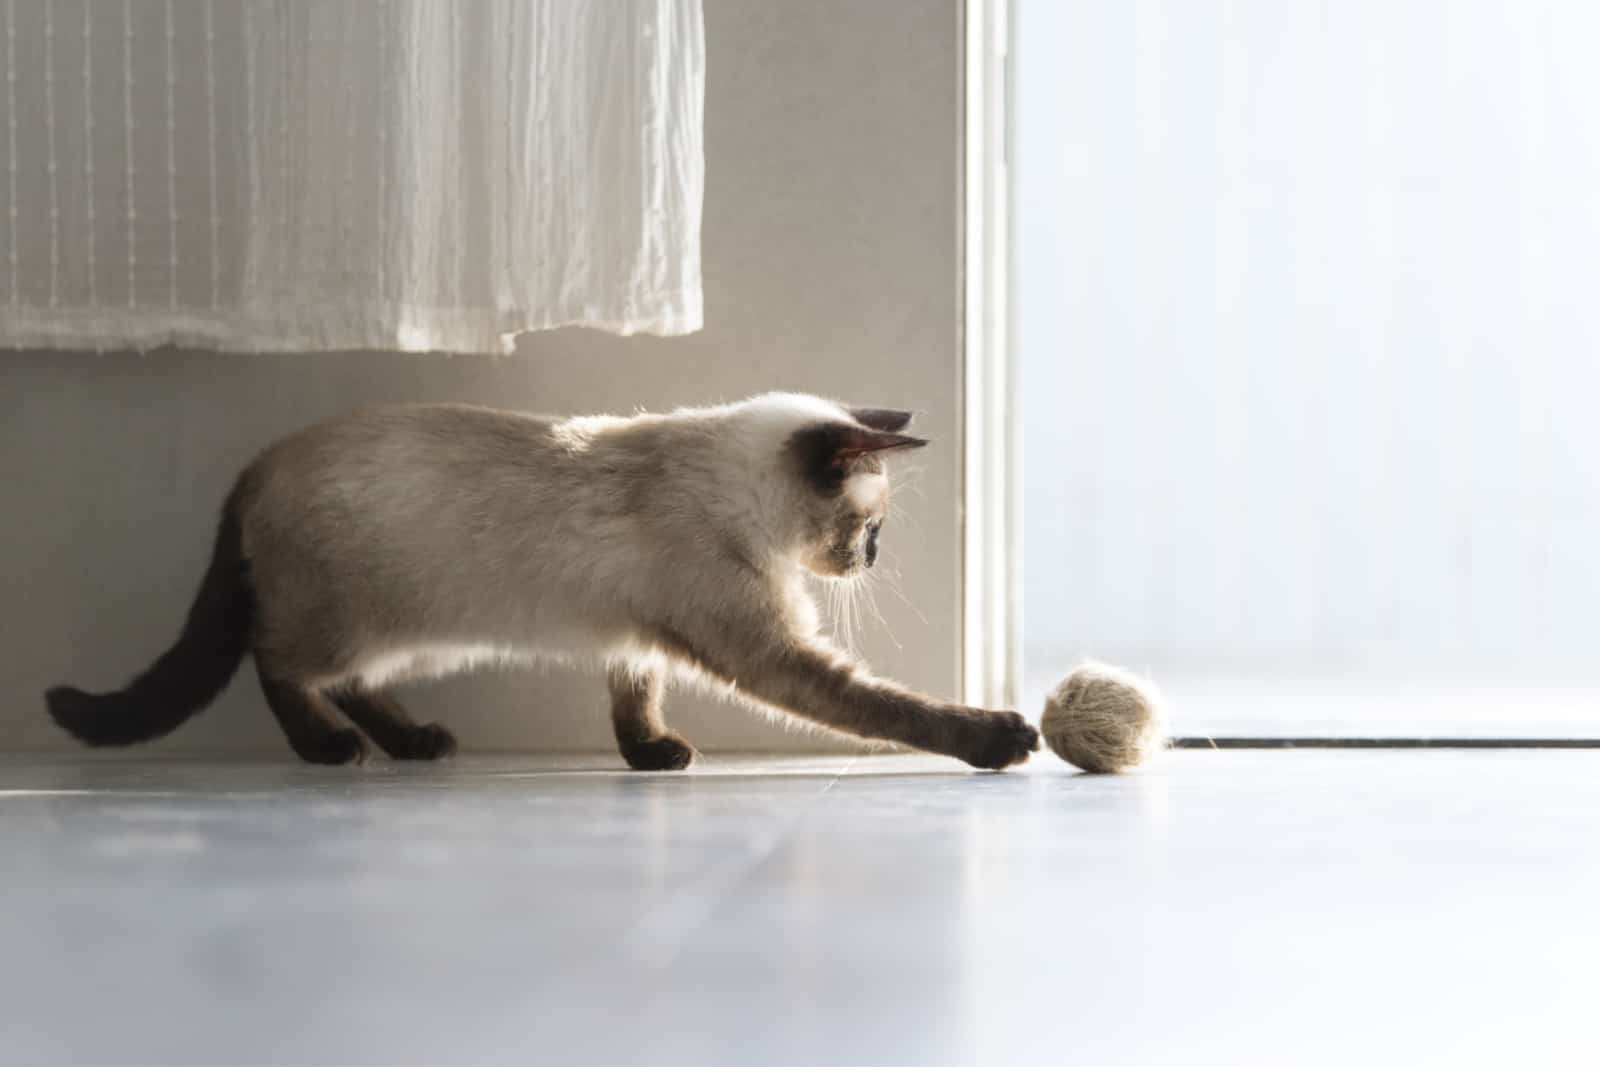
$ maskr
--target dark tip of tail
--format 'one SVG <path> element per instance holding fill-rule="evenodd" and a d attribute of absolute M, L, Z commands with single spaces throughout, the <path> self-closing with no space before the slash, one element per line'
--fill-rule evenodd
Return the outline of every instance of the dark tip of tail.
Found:
<path fill-rule="evenodd" d="M 55 686 L 44 694 L 50 716 L 57 725 L 84 744 L 92 746 L 127 745 L 143 739 L 139 723 L 122 713 L 120 694 L 94 695 L 69 686 Z"/>
<path fill-rule="evenodd" d="M 121 690 L 95 695 L 67 686 L 52 687 L 44 694 L 49 714 L 62 729 L 89 746 L 123 746 L 166 736 L 214 700 L 224 688 L 247 651 L 255 608 L 247 561 L 243 558 L 238 502 L 244 481 L 242 477 L 223 509 L 209 566 L 177 642 Z"/>

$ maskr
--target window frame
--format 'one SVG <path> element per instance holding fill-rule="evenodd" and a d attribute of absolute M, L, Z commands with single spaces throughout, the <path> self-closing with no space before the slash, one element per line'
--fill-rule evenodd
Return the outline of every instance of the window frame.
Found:
<path fill-rule="evenodd" d="M 963 166 L 963 285 L 962 392 L 963 421 L 962 688 L 967 703 L 990 707 L 1014 707 L 1020 692 L 1020 523 L 1018 422 L 1013 416 L 1015 396 L 1014 354 L 1011 348 L 1010 255 L 1010 24 L 1007 0 L 966 0 L 963 13 L 964 122 L 961 158 Z"/>

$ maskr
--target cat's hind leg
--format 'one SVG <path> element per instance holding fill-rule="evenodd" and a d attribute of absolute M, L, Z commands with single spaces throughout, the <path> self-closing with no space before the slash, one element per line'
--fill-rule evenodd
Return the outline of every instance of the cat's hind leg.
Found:
<path fill-rule="evenodd" d="M 329 693 L 338 708 L 392 758 L 412 760 L 436 760 L 452 757 L 457 751 L 456 738 L 439 723 L 417 723 L 401 704 L 386 693 L 364 687 L 357 681 Z"/>
<path fill-rule="evenodd" d="M 257 671 L 263 693 L 269 706 L 295 752 L 308 762 L 323 764 L 363 763 L 368 753 L 366 741 L 358 731 L 342 723 L 332 702 L 316 689 L 273 673 L 258 664 Z"/>
<path fill-rule="evenodd" d="M 621 754 L 632 769 L 654 771 L 683 769 L 691 763 L 697 752 L 685 739 L 666 728 L 661 709 L 665 672 L 660 666 L 613 666 L 608 672 L 608 684 L 611 696 L 613 728 Z"/>

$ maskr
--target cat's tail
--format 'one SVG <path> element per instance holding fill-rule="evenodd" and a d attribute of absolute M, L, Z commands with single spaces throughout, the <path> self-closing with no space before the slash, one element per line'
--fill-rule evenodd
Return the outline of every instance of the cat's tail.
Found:
<path fill-rule="evenodd" d="M 170 733 L 213 701 L 230 680 L 247 650 L 254 616 L 254 595 L 242 550 L 238 503 L 241 489 L 235 488 L 223 510 L 210 563 L 177 643 L 120 691 L 94 695 L 69 686 L 52 687 L 44 694 L 50 715 L 59 726 L 88 746 L 121 746 L 152 740 Z"/>

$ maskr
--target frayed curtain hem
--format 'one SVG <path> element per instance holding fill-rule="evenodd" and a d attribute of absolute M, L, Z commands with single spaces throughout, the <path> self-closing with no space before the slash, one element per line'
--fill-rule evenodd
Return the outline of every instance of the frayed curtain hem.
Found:
<path fill-rule="evenodd" d="M 697 289 L 662 297 L 650 308 L 616 308 L 588 305 L 561 308 L 539 314 L 489 309 L 421 308 L 409 305 L 300 307 L 281 309 L 55 309 L 26 306 L 0 306 L 0 345 L 16 349 L 91 351 L 147 351 L 168 346 L 245 354 L 363 350 L 476 354 L 510 354 L 521 334 L 570 326 L 582 326 L 620 335 L 682 336 L 703 327 L 702 297 Z"/>

